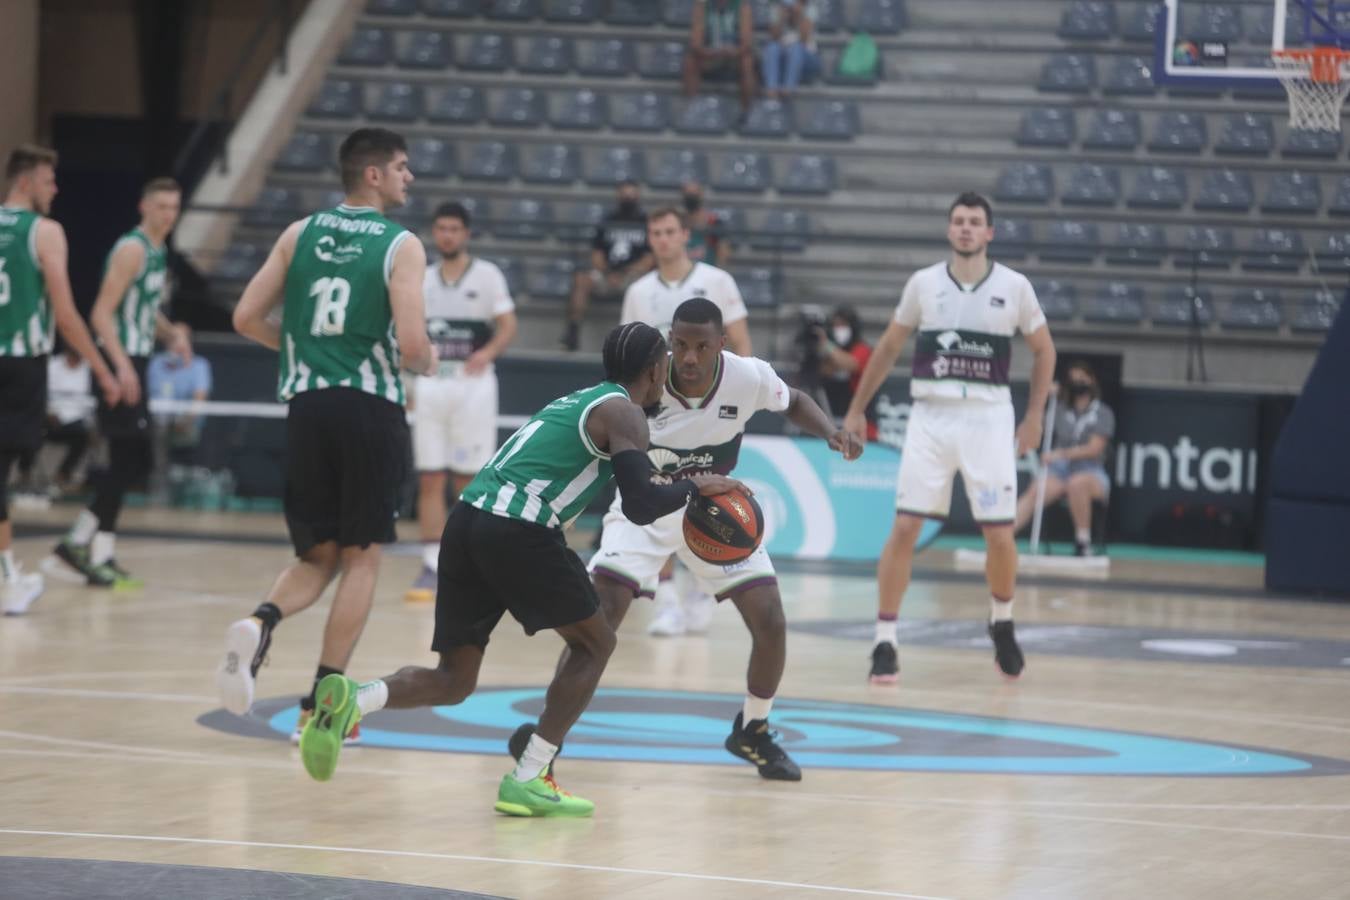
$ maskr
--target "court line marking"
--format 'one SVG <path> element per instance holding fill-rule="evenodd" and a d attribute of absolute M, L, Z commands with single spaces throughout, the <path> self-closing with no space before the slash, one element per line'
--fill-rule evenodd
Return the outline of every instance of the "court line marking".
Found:
<path fill-rule="evenodd" d="M 88 839 L 175 843 L 268 849 L 280 849 L 483 863 L 532 866 L 580 871 L 673 878 L 850 894 L 902 898 L 906 900 L 949 900 L 944 898 L 928 895 L 742 877 L 549 861 L 387 849 L 217 839 L 150 835 L 74 832 L 28 829 L 0 828 L 0 834 Z"/>
<path fill-rule="evenodd" d="M 91 699 L 117 699 L 180 703 L 207 704 L 215 705 L 220 702 L 218 697 L 205 695 L 103 690 L 68 688 L 53 688 L 0 684 L 0 694 L 20 694 L 71 697 Z"/>

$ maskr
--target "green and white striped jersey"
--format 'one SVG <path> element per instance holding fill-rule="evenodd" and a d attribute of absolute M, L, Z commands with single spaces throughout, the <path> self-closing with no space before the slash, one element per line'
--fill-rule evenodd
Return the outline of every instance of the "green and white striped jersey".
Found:
<path fill-rule="evenodd" d="M 33 211 L 0 205 L 0 357 L 38 357 L 50 353 L 52 346 L 52 313 L 45 289 L 45 281 L 39 265 L 36 247 L 38 224 L 42 217 Z"/>
<path fill-rule="evenodd" d="M 141 268 L 124 295 L 115 314 L 119 340 L 128 356 L 146 358 L 154 354 L 156 315 L 164 298 L 167 267 L 166 253 L 163 245 L 156 247 L 145 233 L 136 228 L 122 236 L 112 248 L 105 263 L 105 273 L 113 255 L 125 242 L 132 241 L 143 246 L 144 256 Z"/>
<path fill-rule="evenodd" d="M 617 383 L 603 382 L 552 401 L 513 434 L 461 494 L 461 501 L 496 515 L 555 528 L 567 527 L 614 475 L 609 455 L 595 446 L 586 430 L 587 417 L 596 406 L 614 397 L 629 398 L 627 391 Z"/>

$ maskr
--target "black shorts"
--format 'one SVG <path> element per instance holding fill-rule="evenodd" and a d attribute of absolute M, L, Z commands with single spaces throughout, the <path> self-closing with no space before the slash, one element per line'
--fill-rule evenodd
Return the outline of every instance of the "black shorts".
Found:
<path fill-rule="evenodd" d="M 284 507 L 289 533 L 297 555 L 303 555 L 318 544 L 334 541 L 341 547 L 393 542 L 401 492 L 410 470 L 410 438 L 404 409 L 400 405 L 353 388 L 328 388 L 300 393 L 290 401 L 287 422 Z"/>
<path fill-rule="evenodd" d="M 0 357 L 0 450 L 25 451 L 40 448 L 44 438 L 47 396 L 47 372 L 48 356 L 37 357 Z"/>
<path fill-rule="evenodd" d="M 509 611 L 528 635 L 585 620 L 599 611 L 599 600 L 582 560 L 567 546 L 561 530 L 503 517 L 458 502 L 451 510 L 441 539 L 433 651 L 444 653 L 463 645 L 487 646 L 490 634 L 504 613 Z"/>
<path fill-rule="evenodd" d="M 117 406 L 109 407 L 104 399 L 101 391 L 95 391 L 98 399 L 97 410 L 98 429 L 105 438 L 120 438 L 149 437 L 151 423 L 148 405 L 149 389 L 147 381 L 148 357 L 130 356 L 130 361 L 136 373 L 140 386 L 140 397 L 138 403 L 129 406 L 123 399 Z M 105 353 L 104 357 L 111 370 L 114 366 Z"/>

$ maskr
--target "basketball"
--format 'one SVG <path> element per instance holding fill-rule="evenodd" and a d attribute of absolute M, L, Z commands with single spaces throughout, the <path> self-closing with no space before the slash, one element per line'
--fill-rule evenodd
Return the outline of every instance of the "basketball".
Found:
<path fill-rule="evenodd" d="M 687 505 L 683 522 L 683 533 L 686 544 L 698 559 L 717 565 L 727 565 L 742 561 L 749 557 L 761 543 L 764 531 L 763 513 L 754 498 L 739 489 L 712 496 L 697 495 Z"/>

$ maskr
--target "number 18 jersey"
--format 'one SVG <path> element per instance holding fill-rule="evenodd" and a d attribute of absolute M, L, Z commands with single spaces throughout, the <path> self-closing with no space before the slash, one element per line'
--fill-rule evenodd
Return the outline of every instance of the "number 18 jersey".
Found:
<path fill-rule="evenodd" d="M 304 221 L 285 279 L 278 396 L 284 402 L 305 391 L 334 387 L 355 388 L 403 406 L 405 398 L 388 288 L 395 253 L 411 233 L 370 207 L 341 206 L 317 212 Z"/>

